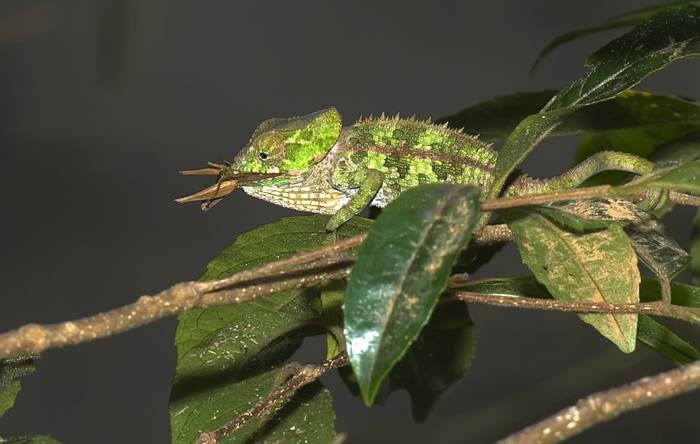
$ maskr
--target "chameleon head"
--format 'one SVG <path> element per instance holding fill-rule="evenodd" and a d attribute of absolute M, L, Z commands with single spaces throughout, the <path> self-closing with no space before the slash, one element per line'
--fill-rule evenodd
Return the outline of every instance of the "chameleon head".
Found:
<path fill-rule="evenodd" d="M 302 174 L 325 157 L 338 140 L 341 129 L 341 118 L 337 110 L 333 107 L 307 115 L 289 118 L 275 118 L 264 121 L 257 127 L 248 143 L 236 156 L 233 163 L 222 170 L 222 177 L 234 179 L 241 173 L 256 173 L 279 174 L 286 176 L 297 176 Z"/>
<path fill-rule="evenodd" d="M 202 210 L 208 209 L 238 186 L 265 185 L 272 181 L 284 183 L 307 172 L 310 167 L 323 159 L 337 142 L 341 131 L 341 117 L 335 108 L 331 107 L 308 115 L 289 118 L 275 118 L 264 121 L 257 127 L 248 143 L 236 156 L 233 163 L 224 165 L 211 163 L 208 168 L 180 172 L 187 175 L 217 175 L 216 183 L 202 191 L 176 200 L 178 202 L 202 201 Z"/>

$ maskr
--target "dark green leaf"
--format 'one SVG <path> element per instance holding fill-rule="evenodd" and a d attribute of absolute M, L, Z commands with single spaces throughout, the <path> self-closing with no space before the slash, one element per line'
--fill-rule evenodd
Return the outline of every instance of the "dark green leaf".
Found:
<path fill-rule="evenodd" d="M 288 379 L 300 370 L 299 365 L 289 365 L 252 376 L 244 380 L 233 383 L 221 380 L 217 385 L 201 391 L 188 402 L 181 403 L 176 411 L 171 403 L 170 415 L 173 427 L 172 442 L 176 444 L 192 444 L 202 430 L 215 430 L 241 415 L 262 399 L 268 396 Z M 318 380 L 303 388 L 289 399 L 283 402 L 284 407 L 275 409 L 270 416 L 252 421 L 228 437 L 220 441 L 221 444 L 246 443 L 252 442 L 271 444 L 282 442 L 298 442 L 331 443 L 335 436 L 333 424 L 334 414 L 330 396 Z"/>
<path fill-rule="evenodd" d="M 638 339 L 646 345 L 655 350 L 678 366 L 686 365 L 700 358 L 700 354 L 695 349 L 672 332 L 646 315 L 643 314 L 639 316 L 638 329 Z"/>
<path fill-rule="evenodd" d="M 259 227 L 238 237 L 235 243 L 227 248 L 207 265 L 207 270 L 200 280 L 205 281 L 222 278 L 246 269 L 254 268 L 262 265 L 292 256 L 299 252 L 306 251 L 335 242 L 335 235 L 326 231 L 324 226 L 319 225 L 324 221 L 328 221 L 329 217 L 321 215 L 287 217 L 277 222 Z M 341 240 L 365 233 L 371 225 L 372 221 L 359 217 L 355 217 L 341 226 L 337 232 L 337 239 Z"/>
<path fill-rule="evenodd" d="M 446 184 L 428 184 L 407 190 L 391 203 L 377 219 L 357 254 L 357 261 L 349 277 L 344 305 L 345 331 L 348 354 L 365 402 L 371 405 L 384 378 L 418 336 L 421 329 L 427 322 L 440 294 L 446 286 L 450 271 L 462 249 L 466 247 L 479 215 L 479 191 L 476 187 Z"/>
<path fill-rule="evenodd" d="M 649 160 L 653 161 L 659 167 L 667 167 L 700 160 L 700 130 L 697 130 L 661 146 L 657 149 L 649 156 Z"/>
<path fill-rule="evenodd" d="M 613 99 L 582 108 L 572 114 L 549 135 L 556 136 L 637 128 L 671 127 L 680 128 L 687 132 L 700 125 L 700 104 L 673 96 L 632 91 L 626 91 Z M 524 118 L 539 112 L 558 91 L 552 90 L 538 92 L 527 92 L 497 97 L 460 111 L 455 115 L 438 119 L 436 123 L 447 123 L 454 128 L 463 128 L 466 133 L 479 135 L 483 140 L 504 140 Z M 576 164 L 598 151 L 592 150 L 579 152 Z"/>
<path fill-rule="evenodd" d="M 320 316 L 320 291 L 315 287 L 287 291 L 242 304 L 192 310 L 180 316 L 175 340 L 178 350 L 178 361 L 170 406 L 172 436 L 175 443 L 191 443 L 202 430 L 213 430 L 234 419 L 284 382 L 283 364 L 299 346 L 304 336 Z M 304 216 L 287 218 L 278 222 L 260 227 L 239 237 L 235 243 L 210 262 L 202 280 L 217 279 L 334 242 L 334 235 L 325 231 L 328 216 Z M 319 384 L 312 384 L 305 395 L 301 393 L 271 419 L 258 420 L 236 432 L 224 442 L 245 442 L 253 437 L 272 443 L 280 439 L 287 441 L 301 437 L 311 439 L 318 432 L 323 439 L 312 442 L 330 442 L 334 436 L 332 407 L 329 396 Z M 347 238 L 365 231 L 370 222 L 360 218 L 353 218 L 338 230 L 338 239 Z M 300 430 L 307 434 L 298 436 L 291 431 Z"/>
<path fill-rule="evenodd" d="M 700 3 L 696 1 L 690 1 L 686 0 L 650 6 L 646 8 L 625 13 L 608 20 L 597 26 L 571 32 L 562 35 L 556 38 L 544 48 L 531 68 L 531 75 L 534 75 L 539 65 L 548 54 L 558 47 L 570 41 L 589 35 L 608 30 L 638 25 L 640 23 L 647 20 L 661 10 L 671 7 L 680 6 L 689 3 Z"/>
<path fill-rule="evenodd" d="M 648 75 L 675 61 L 700 55 L 700 5 L 689 4 L 682 7 L 662 10 L 621 37 L 611 42 L 590 56 L 585 63 L 590 68 L 586 77 L 571 83 L 561 90 L 549 105 L 549 109 L 567 108 L 572 106 L 590 104 L 609 99 L 621 92 L 634 86 Z"/>
<path fill-rule="evenodd" d="M 391 393 L 400 389 L 406 389 L 411 397 L 413 419 L 418 422 L 424 421 L 439 401 L 466 373 L 474 356 L 475 346 L 475 329 L 465 303 L 453 300 L 443 299 L 437 305 L 428 324 L 424 327 L 419 336 L 406 353 L 390 372 L 382 384 L 375 399 L 375 404 L 383 404 Z M 343 369 L 341 374 L 345 383 L 355 396 L 360 396 L 357 380 L 352 373 Z"/>
<path fill-rule="evenodd" d="M 499 151 L 495 167 L 495 178 L 487 198 L 498 198 L 509 176 L 522 161 L 534 148 L 539 142 L 545 138 L 567 117 L 580 108 L 573 106 L 572 107 L 549 111 L 527 117 L 519 123 L 517 127 L 512 131 Z"/>
<path fill-rule="evenodd" d="M 342 303 L 344 299 L 347 280 L 335 280 L 323 283 L 321 287 L 321 294 L 322 314 L 327 327 L 332 326 L 334 330 L 329 329 L 326 334 L 327 340 L 327 350 L 326 359 L 330 359 L 338 355 L 342 348 L 340 344 L 344 344 Z"/>
<path fill-rule="evenodd" d="M 682 191 L 689 191 L 695 193 L 700 193 L 700 161 L 696 161 L 674 166 L 656 171 L 626 185 L 611 188 L 609 192 L 617 194 L 627 194 L 645 191 L 647 189 L 670 188 Z"/>
<path fill-rule="evenodd" d="M 637 334 L 637 339 L 673 362 L 677 365 L 683 365 L 696 360 L 700 356 L 694 348 L 670 331 L 647 316 L 642 314 L 639 318 Z M 482 280 L 482 281 L 467 282 L 456 289 L 502 297 L 525 297 L 547 299 L 552 298 L 543 286 L 539 284 L 533 275 L 524 275 L 511 278 Z M 672 283 L 672 299 L 675 304 L 696 307 L 700 306 L 700 289 L 687 286 L 680 284 Z M 655 301 L 660 299 L 660 292 L 658 281 L 648 278 L 642 278 L 640 295 L 643 302 Z"/>
<path fill-rule="evenodd" d="M 639 273 L 636 256 L 628 238 L 621 226 L 611 221 L 606 229 L 581 233 L 573 233 L 541 214 L 527 213 L 522 210 L 508 210 L 500 213 L 506 221 L 518 245 L 523 261 L 556 299 L 568 301 L 608 303 L 638 303 Z M 613 342 L 623 351 L 628 353 L 634 350 L 637 326 L 637 314 L 578 314 L 581 319 L 595 327 L 602 334 Z"/>
<path fill-rule="evenodd" d="M 35 371 L 34 363 L 33 359 L 38 356 L 34 355 L 25 354 L 13 356 L 0 360 L 0 418 L 10 408 L 14 405 L 15 399 L 21 388 L 20 378 Z"/>
<path fill-rule="evenodd" d="M 42 434 L 40 435 L 36 435 L 15 440 L 7 441 L 2 441 L 8 444 L 61 444 L 61 443 L 48 435 Z"/>
<path fill-rule="evenodd" d="M 425 327 L 418 338 L 411 346 L 407 352 L 391 371 L 388 378 L 391 391 L 403 388 L 407 390 L 412 399 L 412 413 L 414 420 L 421 422 L 425 420 L 444 394 L 460 381 L 469 368 L 475 352 L 475 327 L 464 302 L 448 300 L 437 305 L 429 323 Z"/>

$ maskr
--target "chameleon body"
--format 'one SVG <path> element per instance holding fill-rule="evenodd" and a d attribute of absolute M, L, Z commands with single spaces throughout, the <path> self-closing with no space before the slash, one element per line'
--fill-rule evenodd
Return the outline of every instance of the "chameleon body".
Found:
<path fill-rule="evenodd" d="M 326 228 L 333 231 L 368 205 L 383 207 L 407 189 L 423 183 L 445 182 L 478 186 L 485 195 L 492 186 L 497 153 L 490 145 L 460 131 L 413 118 L 387 117 L 360 119 L 354 125 L 343 128 L 340 115 L 334 107 L 304 116 L 269 119 L 258 126 L 247 145 L 238 153 L 231 164 L 221 165 L 211 164 L 211 168 L 182 173 L 189 174 L 218 174 L 217 184 L 201 192 L 178 200 L 179 202 L 203 200 L 202 208 L 206 209 L 238 185 L 249 195 L 292 209 L 333 215 Z M 605 170 L 620 170 L 644 175 L 652 170 L 653 163 L 626 153 L 604 152 L 593 156 L 564 174 L 548 180 L 535 180 L 521 175 L 504 190 L 503 195 L 517 195 L 575 187 L 592 175 Z"/>

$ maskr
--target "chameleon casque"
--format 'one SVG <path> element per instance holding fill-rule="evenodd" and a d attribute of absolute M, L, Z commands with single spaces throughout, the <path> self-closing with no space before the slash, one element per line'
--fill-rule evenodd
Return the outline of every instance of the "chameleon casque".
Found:
<path fill-rule="evenodd" d="M 332 215 L 326 227 L 329 231 L 334 230 L 369 205 L 384 207 L 406 189 L 425 183 L 444 182 L 477 186 L 486 194 L 493 183 L 497 152 L 488 144 L 471 135 L 426 121 L 396 117 L 360 118 L 354 125 L 343 128 L 340 115 L 334 107 L 307 115 L 288 118 L 273 118 L 265 121 L 256 128 L 248 143 L 236 156 L 233 162 L 222 165 L 211 163 L 209 168 L 181 172 L 190 175 L 218 175 L 216 183 L 204 191 L 176 200 L 180 202 L 201 201 L 205 211 L 238 186 L 250 195 L 292 209 Z M 502 194 L 509 196 L 551 191 L 575 187 L 594 174 L 606 170 L 620 170 L 642 175 L 653 170 L 653 163 L 633 155 L 616 152 L 600 152 L 561 175 L 547 180 L 538 180 L 522 175 L 511 181 Z"/>

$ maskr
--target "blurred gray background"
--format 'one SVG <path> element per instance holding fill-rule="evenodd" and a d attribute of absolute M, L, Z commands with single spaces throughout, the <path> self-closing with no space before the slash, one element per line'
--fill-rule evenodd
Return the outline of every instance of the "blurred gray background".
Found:
<path fill-rule="evenodd" d="M 560 87 L 585 73 L 584 57 L 621 32 L 609 32 L 571 43 L 552 54 L 532 80 L 527 73 L 538 53 L 553 37 L 656 2 L 635 0 L 538 1 L 325 1 L 4 0 L 0 5 L 0 332 L 31 322 L 50 323 L 77 318 L 124 305 L 181 281 L 198 279 L 208 261 L 245 231 L 295 213 L 235 192 L 209 213 L 201 213 L 197 204 L 179 205 L 172 200 L 203 188 L 211 180 L 183 177 L 176 171 L 202 167 L 208 161 L 231 160 L 259 122 L 267 118 L 298 115 L 335 105 L 350 125 L 358 116 L 384 112 L 438 118 L 498 95 Z M 383 407 L 366 408 L 332 375 L 324 379 L 334 398 L 338 431 L 348 433 L 347 443 L 480 443 L 507 435 L 589 393 L 673 367 L 646 347 L 626 356 L 573 315 L 472 306 L 477 329 L 477 353 L 469 373 L 423 424 L 412 423 L 408 395 L 396 392 Z M 164 443 L 170 440 L 167 405 L 175 364 L 173 337 L 176 321 L 170 318 L 114 338 L 45 353 L 34 374 L 25 379 L 15 407 L 0 420 L 0 434 L 4 439 L 43 431 L 66 443 Z M 700 440 L 700 397 L 693 393 L 623 417 L 577 437 L 573 442 L 679 443 Z M 677 63 L 644 81 L 640 88 L 700 99 L 700 63 L 695 60 Z M 547 140 L 522 167 L 540 178 L 566 170 L 577 138 Z M 525 272 L 514 246 L 507 246 L 478 277 L 511 275 Z M 691 210 L 677 210 L 668 218 L 678 241 L 688 246 Z M 298 359 L 314 362 L 323 358 L 323 337 L 306 342 Z M 698 336 L 696 331 L 671 322 L 687 340 Z"/>

